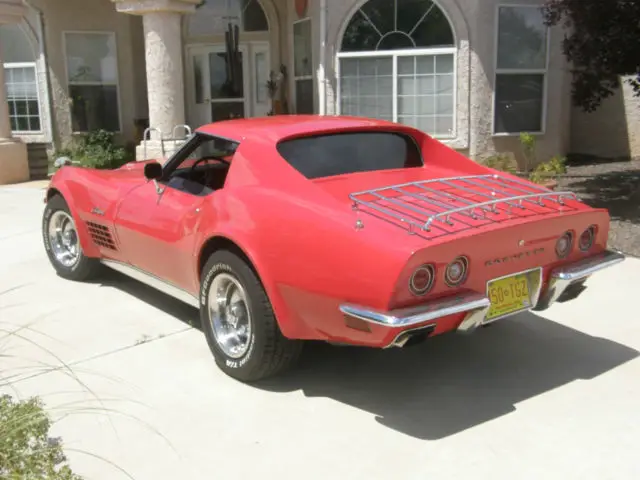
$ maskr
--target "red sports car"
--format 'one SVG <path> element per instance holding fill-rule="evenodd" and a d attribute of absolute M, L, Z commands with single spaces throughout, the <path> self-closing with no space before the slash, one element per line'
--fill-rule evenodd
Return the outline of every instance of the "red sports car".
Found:
<path fill-rule="evenodd" d="M 527 310 L 540 310 L 582 294 L 587 276 L 624 260 L 623 254 L 606 249 L 610 220 L 607 211 L 588 207 L 569 192 L 556 192 L 511 175 L 486 168 L 412 127 L 364 118 L 317 116 L 277 116 L 264 118 L 231 120 L 203 126 L 163 165 L 155 161 L 133 162 L 112 171 L 66 166 L 56 172 L 48 189 L 42 224 L 44 244 L 51 262 L 61 277 L 81 281 L 99 273 L 102 265 L 118 270 L 198 308 L 207 341 L 219 367 L 232 377 L 249 382 L 277 374 L 296 362 L 305 339 L 380 348 L 400 347 L 451 331 L 471 332 L 478 327 Z"/>

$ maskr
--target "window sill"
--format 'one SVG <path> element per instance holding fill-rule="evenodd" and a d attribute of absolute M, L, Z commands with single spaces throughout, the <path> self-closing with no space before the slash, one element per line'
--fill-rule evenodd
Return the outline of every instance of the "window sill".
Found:
<path fill-rule="evenodd" d="M 537 136 L 541 136 L 545 135 L 545 131 L 534 132 L 526 131 L 522 131 L 524 132 L 504 133 L 492 133 L 492 137 L 497 138 L 503 137 L 508 138 L 518 137 L 523 133 L 524 133 Z"/>

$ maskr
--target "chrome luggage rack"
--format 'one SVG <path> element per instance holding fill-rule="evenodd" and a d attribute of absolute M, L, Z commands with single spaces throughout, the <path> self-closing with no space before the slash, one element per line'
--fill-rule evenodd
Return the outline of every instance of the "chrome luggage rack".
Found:
<path fill-rule="evenodd" d="M 393 223 L 399 223 L 407 228 L 409 233 L 418 234 L 425 232 L 431 233 L 430 237 L 451 233 L 519 217 L 549 214 L 576 210 L 576 206 L 567 205 L 566 200 L 580 201 L 575 192 L 557 192 L 516 179 L 508 178 L 495 174 L 460 176 L 393 185 L 349 194 L 354 210 L 364 212 Z"/>

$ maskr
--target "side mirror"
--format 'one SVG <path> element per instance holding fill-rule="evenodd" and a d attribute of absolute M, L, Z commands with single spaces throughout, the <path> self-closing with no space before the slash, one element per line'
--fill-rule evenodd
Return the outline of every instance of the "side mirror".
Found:
<path fill-rule="evenodd" d="M 163 172 L 162 167 L 159 163 L 154 162 L 152 163 L 145 164 L 144 169 L 144 174 L 146 179 L 151 180 L 157 180 L 161 178 Z"/>

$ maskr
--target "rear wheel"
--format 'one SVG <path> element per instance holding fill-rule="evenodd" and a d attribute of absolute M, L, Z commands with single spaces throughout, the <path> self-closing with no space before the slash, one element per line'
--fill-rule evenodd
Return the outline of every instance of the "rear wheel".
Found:
<path fill-rule="evenodd" d="M 55 195 L 47 202 L 42 219 L 42 231 L 44 246 L 50 261 L 58 274 L 65 279 L 77 281 L 85 281 L 95 276 L 99 271 L 101 266 L 98 260 L 84 255 L 80 243 L 75 223 L 68 206 L 64 199 L 59 195 Z"/>
<path fill-rule="evenodd" d="M 288 339 L 281 332 L 269 300 L 261 283 L 251 267 L 239 256 L 227 250 L 220 250 L 211 255 L 203 270 L 200 297 L 200 307 L 201 323 L 209 345 L 217 364 L 227 375 L 245 382 L 252 382 L 282 373 L 295 364 L 302 349 L 302 342 Z"/>

